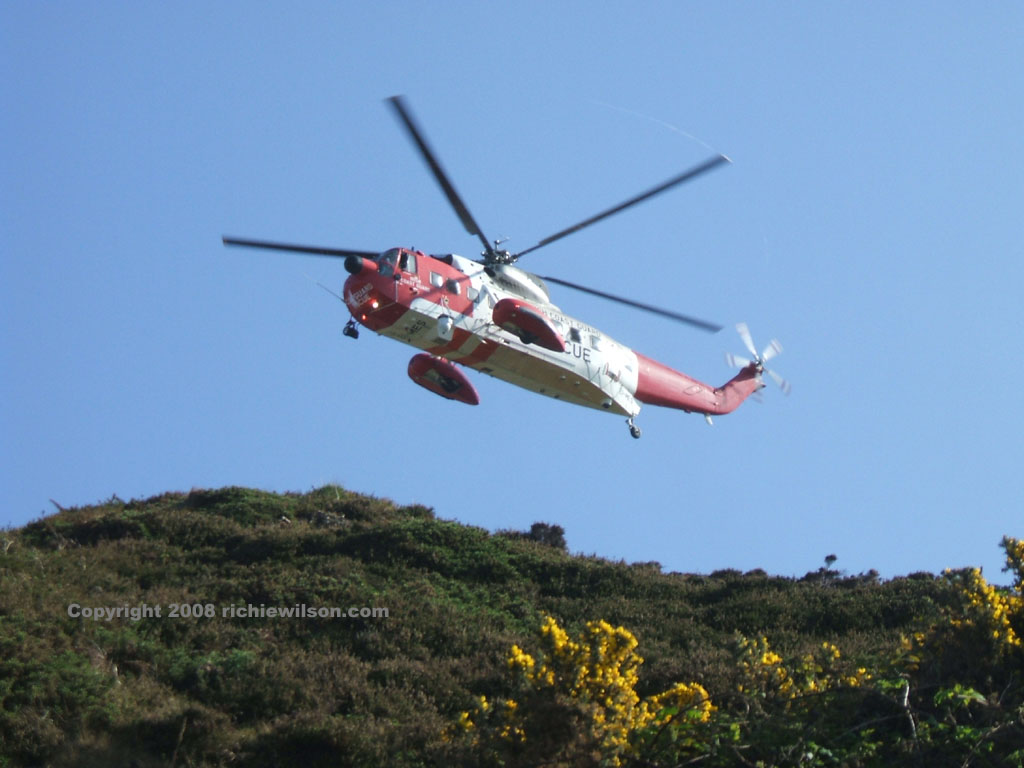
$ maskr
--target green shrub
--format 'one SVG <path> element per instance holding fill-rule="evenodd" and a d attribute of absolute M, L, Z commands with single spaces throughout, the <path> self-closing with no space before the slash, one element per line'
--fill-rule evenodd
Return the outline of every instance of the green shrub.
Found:
<path fill-rule="evenodd" d="M 481 696 L 511 698 L 517 685 L 507 677 L 507 649 L 526 647 L 546 614 L 575 634 L 597 617 L 630 629 L 645 654 L 634 688 L 643 700 L 682 682 L 703 687 L 724 713 L 739 711 L 735 633 L 771 639 L 771 647 L 793 670 L 826 641 L 843 649 L 843 664 L 879 670 L 878 685 L 809 700 L 788 725 L 768 717 L 757 723 L 710 719 L 722 744 L 732 744 L 734 724 L 746 740 L 745 759 L 785 764 L 777 745 L 806 726 L 818 741 L 807 747 L 825 765 L 826 736 L 846 752 L 846 766 L 866 765 L 909 737 L 896 661 L 915 655 L 901 643 L 962 606 L 958 584 L 926 575 L 883 581 L 871 574 L 799 580 L 723 570 L 708 576 L 666 573 L 655 563 L 628 564 L 566 553 L 562 527 L 544 522 L 521 534 L 495 533 L 437 518 L 431 509 L 353 493 L 332 484 L 306 493 L 277 494 L 240 488 L 169 493 L 127 503 L 115 498 L 97 505 L 64 510 L 6 534 L 0 561 L 0 768 L 10 765 L 100 766 L 138 761 L 139 766 L 318 765 L 488 765 L 486 755 L 442 738 L 445 728 Z M 907 698 L 918 729 L 918 755 L 939 754 L 956 737 L 964 741 L 957 763 L 1011 753 L 1005 746 L 1017 733 L 1005 725 L 1015 687 L 998 706 L 991 703 L 1003 665 L 988 668 L 992 683 L 954 679 L 951 665 L 922 665 Z M 199 603 L 224 607 L 251 604 L 388 608 L 388 618 L 280 620 L 223 616 L 100 621 L 67 617 L 71 602 L 92 605 Z M 651 760 L 669 766 L 681 755 L 650 734 Z M 872 735 L 828 730 L 845 718 L 845 729 L 877 719 Z M 667 728 L 678 741 L 697 735 Z M 984 706 L 967 689 L 982 692 Z"/>

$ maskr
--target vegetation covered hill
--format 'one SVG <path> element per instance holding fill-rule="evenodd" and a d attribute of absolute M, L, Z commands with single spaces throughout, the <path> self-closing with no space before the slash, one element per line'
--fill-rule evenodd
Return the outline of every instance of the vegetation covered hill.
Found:
<path fill-rule="evenodd" d="M 1024 672 L 1019 635 L 1024 629 L 1020 590 L 994 591 L 974 572 L 880 580 L 873 574 L 846 577 L 826 567 L 799 580 L 730 571 L 703 576 L 663 572 L 657 563 L 628 564 L 567 554 L 561 529 L 547 524 L 497 534 L 439 519 L 426 507 L 396 505 L 329 486 L 304 494 L 274 494 L 235 487 L 69 509 L 0 536 L 0 766 L 208 766 L 647 765 L 1021 765 L 1024 754 Z M 1007 539 L 1009 563 L 1020 567 L 1024 546 Z"/>

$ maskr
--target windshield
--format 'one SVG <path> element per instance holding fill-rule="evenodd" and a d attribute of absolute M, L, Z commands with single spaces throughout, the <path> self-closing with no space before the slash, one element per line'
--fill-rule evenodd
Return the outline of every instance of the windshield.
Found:
<path fill-rule="evenodd" d="M 384 275 L 390 275 L 394 273 L 400 250 L 395 248 L 386 251 L 379 256 L 377 260 L 379 265 L 379 272 Z"/>

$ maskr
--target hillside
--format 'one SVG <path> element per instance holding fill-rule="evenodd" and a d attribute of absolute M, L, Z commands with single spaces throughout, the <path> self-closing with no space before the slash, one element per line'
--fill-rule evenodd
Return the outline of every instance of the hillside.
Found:
<path fill-rule="evenodd" d="M 706 764 L 884 764 L 888 753 L 931 762 L 946 749 L 955 764 L 1020 764 L 1009 747 L 1024 731 L 1013 724 L 1021 693 L 1019 655 L 954 663 L 940 653 L 926 659 L 927 641 L 964 604 L 962 583 L 926 574 L 881 581 L 873 574 L 846 576 L 824 568 L 800 580 L 729 571 L 704 576 L 662 572 L 657 563 L 628 564 L 566 553 L 557 526 L 496 534 L 441 519 L 423 506 L 403 506 L 329 486 L 304 494 L 275 494 L 239 488 L 171 493 L 145 500 L 67 509 L 18 529 L 3 531 L 0 581 L 0 766 L 324 766 L 486 764 L 683 764 L 689 750 Z M 563 647 L 598 653 L 557 634 L 598 638 L 600 620 L 635 638 L 642 665 L 623 649 L 618 670 L 635 669 L 633 703 L 682 683 L 700 688 L 714 705 L 679 732 L 670 706 L 639 724 L 613 755 L 589 727 L 599 701 L 579 688 L 556 691 L 528 670 L 518 676 L 509 649 L 552 665 Z M 517 742 L 491 722 L 480 696 L 504 701 L 509 719 L 516 704 L 529 720 Z M 838 741 L 786 751 L 794 722 Z M 745 696 L 755 677 L 763 683 L 755 713 Z M 845 720 L 842 729 L 821 714 L 833 705 Z M 959 710 L 967 712 L 979 733 L 967 737 Z M 789 695 L 786 681 L 804 681 L 801 696 Z M 562 736 L 544 730 L 561 722 L 572 724 Z M 861 745 L 868 722 L 871 729 L 874 747 Z M 830 661 L 806 663 L 824 648 Z M 945 703 L 952 725 L 942 730 Z"/>

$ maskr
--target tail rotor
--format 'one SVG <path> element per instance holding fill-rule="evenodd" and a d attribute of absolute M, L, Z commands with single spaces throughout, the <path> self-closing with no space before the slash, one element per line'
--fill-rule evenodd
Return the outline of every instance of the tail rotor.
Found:
<path fill-rule="evenodd" d="M 765 363 L 775 357 L 782 352 L 782 345 L 774 338 L 759 355 L 746 323 L 741 322 L 736 325 L 737 331 L 745 347 L 751 355 L 752 359 L 745 358 L 726 353 L 726 362 L 730 367 L 741 368 L 754 364 L 758 375 L 766 374 L 777 384 L 784 394 L 788 395 L 791 390 L 790 383 L 774 371 L 766 367 Z"/>

